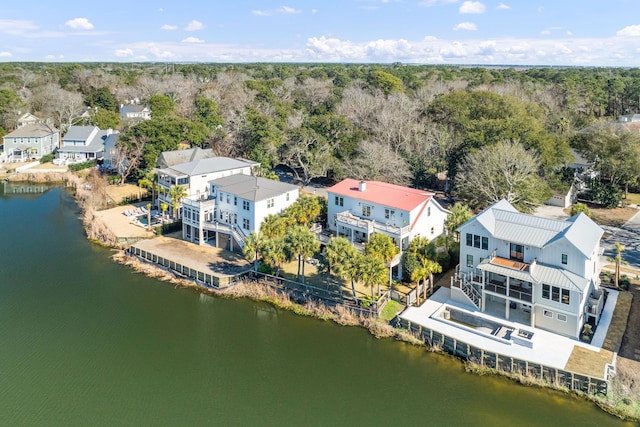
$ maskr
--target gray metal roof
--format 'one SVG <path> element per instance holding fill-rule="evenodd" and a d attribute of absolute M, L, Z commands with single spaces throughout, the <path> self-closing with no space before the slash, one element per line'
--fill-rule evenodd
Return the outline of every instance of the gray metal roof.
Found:
<path fill-rule="evenodd" d="M 178 176 L 183 175 L 192 176 L 203 175 L 216 172 L 219 172 L 252 166 L 251 163 L 241 160 L 225 157 L 212 157 L 175 165 L 169 168 L 163 169 L 160 171 L 169 175 Z"/>
<path fill-rule="evenodd" d="M 551 245 L 563 239 L 567 240 L 585 256 L 590 257 L 594 249 L 598 244 L 604 232 L 601 228 L 585 215 L 581 213 L 567 220 L 552 219 L 518 212 L 514 207 L 504 200 L 495 203 L 464 224 L 460 226 L 459 230 L 464 229 L 467 225 L 477 221 L 495 238 L 515 243 L 541 248 Z"/>
<path fill-rule="evenodd" d="M 478 269 L 514 278 L 533 283 L 542 284 L 547 284 L 570 290 L 581 292 L 585 292 L 589 286 L 589 280 L 580 276 L 563 269 L 538 263 L 531 264 L 528 271 L 517 270 L 491 263 L 490 259 L 484 259 L 477 267 Z"/>
<path fill-rule="evenodd" d="M 5 138 L 26 137 L 40 137 L 49 135 L 58 132 L 58 129 L 55 128 L 44 123 L 31 123 L 23 126 L 9 133 L 4 136 Z"/>
<path fill-rule="evenodd" d="M 215 185 L 219 190 L 239 197 L 243 199 L 256 202 L 275 197 L 299 188 L 295 185 L 284 183 L 277 181 L 250 175 L 237 174 L 210 181 L 211 184 Z"/>
<path fill-rule="evenodd" d="M 179 164 L 186 163 L 206 158 L 211 158 L 215 156 L 212 149 L 202 149 L 198 147 L 187 149 L 166 151 L 161 153 L 157 160 L 156 167 L 161 168 L 168 168 Z"/>
<path fill-rule="evenodd" d="M 107 136 L 107 130 L 101 130 L 94 126 L 71 126 L 63 139 L 62 147 L 58 149 L 59 152 L 82 153 L 98 153 L 104 150 L 104 142 Z M 77 145 L 65 145 L 64 140 L 69 141 L 85 141 L 85 145 L 75 146 Z"/>

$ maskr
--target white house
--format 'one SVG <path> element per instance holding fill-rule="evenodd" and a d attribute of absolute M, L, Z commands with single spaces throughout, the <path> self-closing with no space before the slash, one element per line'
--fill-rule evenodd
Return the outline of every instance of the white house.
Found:
<path fill-rule="evenodd" d="M 520 213 L 508 201 L 503 200 L 495 203 L 459 227 L 460 237 L 460 266 L 451 286 L 451 296 L 453 300 L 469 305 L 494 316 L 520 322 L 566 336 L 578 338 L 586 321 L 596 327 L 603 307 L 603 293 L 599 287 L 599 248 L 603 230 L 583 213 L 565 220 L 552 219 Z"/>
<path fill-rule="evenodd" d="M 183 200 L 183 239 L 200 244 L 207 243 L 230 250 L 239 250 L 243 247 L 245 236 L 252 232 L 258 232 L 265 217 L 271 214 L 278 214 L 297 200 L 299 195 L 299 190 L 297 186 L 251 175 L 236 174 L 209 181 L 209 191 L 201 196 L 191 197 Z"/>
<path fill-rule="evenodd" d="M 114 132 L 111 130 L 101 130 L 95 126 L 74 126 L 69 127 L 67 133 L 63 136 L 61 147 L 57 150 L 56 158 L 66 163 L 77 163 L 92 160 L 96 160 L 104 155 L 104 143 L 107 136 Z"/>
<path fill-rule="evenodd" d="M 143 105 L 137 104 L 126 104 L 128 105 L 121 104 L 120 111 L 121 121 L 128 124 L 133 123 L 139 122 L 145 120 L 149 120 L 151 117 L 151 112 L 149 108 Z"/>
<path fill-rule="evenodd" d="M 122 173 L 127 164 L 127 159 L 120 151 L 117 145 L 120 135 L 119 131 L 109 131 L 108 129 L 104 142 L 103 166 L 107 169 L 115 171 L 120 174 Z"/>
<path fill-rule="evenodd" d="M 170 212 L 173 213 L 173 209 L 171 201 L 170 192 L 171 187 L 178 185 L 183 186 L 186 191 L 186 197 L 204 197 L 208 196 L 210 190 L 209 181 L 223 177 L 238 174 L 251 175 L 253 169 L 260 164 L 251 161 L 222 157 L 211 157 L 179 164 L 170 167 L 157 170 L 158 180 L 158 193 L 156 206 L 160 206 L 160 203 L 168 203 Z"/>
<path fill-rule="evenodd" d="M 4 152 L 6 157 L 6 161 L 13 162 L 20 162 L 32 159 L 38 159 L 53 152 L 59 145 L 60 139 L 60 135 L 57 129 L 45 123 L 40 122 L 27 124 L 7 134 L 3 138 Z"/>
<path fill-rule="evenodd" d="M 332 233 L 345 237 L 358 246 L 368 241 L 371 234 L 382 233 L 391 237 L 402 252 L 407 249 L 410 241 L 417 236 L 422 236 L 432 240 L 445 232 L 444 223 L 449 212 L 434 199 L 434 194 L 430 192 L 377 181 L 360 181 L 353 179 L 346 179 L 328 188 L 328 226 Z M 399 264 L 400 255 L 390 263 L 392 267 Z"/>

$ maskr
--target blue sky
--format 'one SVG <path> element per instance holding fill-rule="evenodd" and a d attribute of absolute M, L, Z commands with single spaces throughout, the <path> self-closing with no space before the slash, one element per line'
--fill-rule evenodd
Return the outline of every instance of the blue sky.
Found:
<path fill-rule="evenodd" d="M 559 65 L 592 66 L 640 66 L 640 0 L 504 0 L 500 1 L 428 0 L 237 0 L 129 1 L 26 0 L 9 2 L 0 8 L 0 61 L 104 61 L 221 62 L 324 62 L 458 64 Z"/>

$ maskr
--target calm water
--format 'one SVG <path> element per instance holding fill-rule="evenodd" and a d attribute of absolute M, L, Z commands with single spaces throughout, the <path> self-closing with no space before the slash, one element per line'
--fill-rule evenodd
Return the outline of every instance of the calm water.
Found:
<path fill-rule="evenodd" d="M 502 379 L 467 375 L 457 361 L 392 341 L 373 339 L 366 331 L 300 317 L 258 303 L 213 298 L 138 275 L 110 260 L 110 252 L 85 241 L 75 202 L 62 190 L 53 188 L 42 195 L 0 196 L 0 411 L 0 425 L 92 426 L 105 425 L 306 425 L 337 426 L 373 425 L 522 426 L 606 426 L 625 425 L 585 401 L 552 392 L 526 388 Z"/>

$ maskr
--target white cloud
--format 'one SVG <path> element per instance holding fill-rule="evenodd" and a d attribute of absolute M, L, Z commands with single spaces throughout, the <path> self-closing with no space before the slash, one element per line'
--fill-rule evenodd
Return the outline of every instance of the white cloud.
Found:
<path fill-rule="evenodd" d="M 616 32 L 617 37 L 618 36 L 629 36 L 633 37 L 640 36 L 640 25 L 632 25 L 630 26 L 624 27 L 624 28 Z"/>
<path fill-rule="evenodd" d="M 204 43 L 204 40 L 199 39 L 195 37 L 188 37 L 184 39 L 181 41 L 184 43 Z"/>
<path fill-rule="evenodd" d="M 542 35 L 550 35 L 551 33 L 551 31 L 549 30 L 543 30 L 539 33 Z"/>
<path fill-rule="evenodd" d="M 314 14 L 316 14 L 318 11 L 318 9 L 314 9 L 316 8 L 312 9 L 311 8 L 311 13 Z"/>
<path fill-rule="evenodd" d="M 176 30 L 179 28 L 175 25 L 165 24 L 161 26 L 161 29 L 164 30 L 171 31 Z"/>
<path fill-rule="evenodd" d="M 481 14 L 485 12 L 485 6 L 481 2 L 473 1 L 466 1 L 461 4 L 459 11 L 460 14 Z"/>
<path fill-rule="evenodd" d="M 94 28 L 94 25 L 86 18 L 75 18 L 65 22 L 65 26 L 69 27 L 70 28 L 80 30 L 90 30 Z"/>
<path fill-rule="evenodd" d="M 0 33 L 3 33 L 15 35 L 22 34 L 27 31 L 31 30 L 35 30 L 38 28 L 32 21 L 20 20 L 0 20 Z"/>
<path fill-rule="evenodd" d="M 131 57 L 133 56 L 133 52 L 132 49 L 127 48 L 125 49 L 116 49 L 115 52 L 115 56 L 118 57 Z"/>
<path fill-rule="evenodd" d="M 195 20 L 190 21 L 185 28 L 185 31 L 196 31 L 204 29 L 204 25 L 202 22 Z"/>
<path fill-rule="evenodd" d="M 573 32 L 569 30 L 567 30 L 565 34 L 568 36 L 572 36 L 573 34 Z"/>
<path fill-rule="evenodd" d="M 303 11 L 287 6 L 283 6 L 275 9 L 259 10 L 252 10 L 252 14 L 259 16 L 270 16 L 280 14 L 299 14 Z"/>
<path fill-rule="evenodd" d="M 453 29 L 455 31 L 463 30 L 472 31 L 476 31 L 477 27 L 475 23 L 469 22 L 463 22 L 454 26 Z"/>
<path fill-rule="evenodd" d="M 423 0 L 418 4 L 421 6 L 429 7 L 443 5 L 457 3 L 458 0 Z"/>
<path fill-rule="evenodd" d="M 11 57 L 13 56 L 10 52 L 2 51 L 4 52 L 0 52 L 0 57 Z"/>
<path fill-rule="evenodd" d="M 496 8 L 496 9 L 501 10 L 510 10 L 511 8 L 511 7 L 503 3 L 500 3 Z"/>

